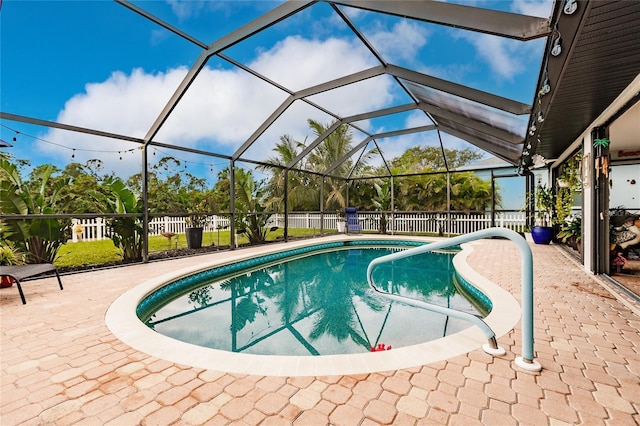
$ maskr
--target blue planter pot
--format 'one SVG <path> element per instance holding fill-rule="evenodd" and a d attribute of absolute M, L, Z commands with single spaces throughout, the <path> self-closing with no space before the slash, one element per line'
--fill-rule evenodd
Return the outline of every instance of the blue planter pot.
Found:
<path fill-rule="evenodd" d="M 548 227 L 534 226 L 532 229 L 532 238 L 536 244 L 548 244 L 552 241 L 553 237 L 553 227 Z"/>

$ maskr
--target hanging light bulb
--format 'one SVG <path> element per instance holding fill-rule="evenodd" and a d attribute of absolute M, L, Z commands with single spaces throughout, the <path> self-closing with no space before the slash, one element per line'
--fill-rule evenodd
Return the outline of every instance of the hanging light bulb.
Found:
<path fill-rule="evenodd" d="M 75 150 L 74 148 L 72 154 L 71 158 L 74 159 L 75 157 Z"/>
<path fill-rule="evenodd" d="M 543 96 L 549 93 L 551 89 L 550 84 L 548 77 L 546 77 L 542 87 L 540 90 L 540 92 Z"/>
<path fill-rule="evenodd" d="M 565 14 L 570 15 L 574 13 L 577 9 L 577 1 L 575 0 L 566 0 L 565 5 L 563 10 Z"/>
<path fill-rule="evenodd" d="M 529 149 L 533 148 L 532 147 L 531 142 L 528 143 L 526 148 Z"/>
<path fill-rule="evenodd" d="M 537 117 L 537 121 L 540 123 L 544 122 L 544 118 L 541 111 L 539 111 Z"/>
<path fill-rule="evenodd" d="M 13 138 L 13 141 L 16 142 L 17 140 L 17 136 L 19 133 L 17 130 L 16 133 Z"/>
<path fill-rule="evenodd" d="M 558 36 L 554 41 L 553 46 L 551 50 L 551 55 L 555 57 L 556 57 L 561 54 L 562 50 L 561 43 L 561 36 L 559 32 L 558 31 Z"/>

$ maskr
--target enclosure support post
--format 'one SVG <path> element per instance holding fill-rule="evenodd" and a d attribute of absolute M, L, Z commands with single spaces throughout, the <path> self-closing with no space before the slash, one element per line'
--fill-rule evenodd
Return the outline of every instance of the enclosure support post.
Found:
<path fill-rule="evenodd" d="M 392 235 L 396 234 L 395 233 L 395 203 L 394 184 L 394 180 L 393 176 L 390 177 L 391 193 L 391 225 Z"/>
<path fill-rule="evenodd" d="M 230 160 L 229 172 L 230 188 L 230 249 L 234 250 L 236 246 L 235 225 L 235 160 Z"/>
<path fill-rule="evenodd" d="M 288 240 L 288 189 L 289 185 L 288 184 L 288 174 L 289 170 L 285 168 L 284 173 L 284 241 L 287 242 Z"/>
<path fill-rule="evenodd" d="M 149 227 L 149 218 L 148 195 L 148 144 L 144 144 L 142 151 L 142 186 L 143 208 L 143 215 L 142 219 L 143 223 L 142 230 L 143 233 L 142 238 L 142 259 L 143 263 L 148 263 L 149 259 L 148 253 Z"/>
<path fill-rule="evenodd" d="M 496 210 L 496 202 L 495 191 L 496 189 L 494 172 L 492 168 L 491 173 L 491 227 L 495 227 L 496 226 L 495 222 Z"/>
<path fill-rule="evenodd" d="M 325 176 L 322 176 L 320 188 L 320 222 L 321 220 L 320 227 L 320 235 L 324 237 L 324 194 Z"/>

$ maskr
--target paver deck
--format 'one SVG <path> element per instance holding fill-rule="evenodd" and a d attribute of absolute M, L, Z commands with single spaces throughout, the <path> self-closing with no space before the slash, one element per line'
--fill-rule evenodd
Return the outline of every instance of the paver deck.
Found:
<path fill-rule="evenodd" d="M 557 246 L 534 246 L 536 359 L 544 367 L 540 373 L 523 372 L 512 363 L 520 351 L 520 325 L 497 341 L 508 353 L 494 359 L 479 348 L 467 354 L 414 368 L 357 375 L 310 377 L 278 377 L 231 374 L 172 363 L 137 351 L 118 340 L 104 324 L 105 311 L 119 295 L 144 280 L 203 261 L 197 257 L 81 273 L 63 276 L 64 291 L 58 290 L 52 277 L 25 283 L 28 305 L 22 305 L 15 289 L 0 290 L 1 350 L 0 424 L 4 426 L 21 424 L 152 425 L 242 424 L 251 425 L 368 425 L 383 424 L 420 425 L 424 424 L 549 425 L 579 424 L 640 425 L 640 307 L 606 289 L 607 283 L 588 274 Z M 506 289 L 520 301 L 520 259 L 516 247 L 507 240 L 483 240 L 469 257 L 469 263 L 484 276 Z"/>

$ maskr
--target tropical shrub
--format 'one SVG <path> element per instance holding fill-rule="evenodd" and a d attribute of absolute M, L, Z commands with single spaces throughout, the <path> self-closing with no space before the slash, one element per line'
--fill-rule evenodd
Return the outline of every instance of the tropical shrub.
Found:
<path fill-rule="evenodd" d="M 70 184 L 71 178 L 51 179 L 54 168 L 51 164 L 39 169 L 32 184 L 32 189 L 22 181 L 20 170 L 5 156 L 0 156 L 0 211 L 4 214 L 29 215 L 49 215 L 59 213 L 64 210 L 70 200 L 69 196 L 62 195 L 62 190 Z M 38 217 L 31 219 L 3 220 L 0 225 L 2 229 L 2 238 L 13 242 L 17 249 L 25 253 L 27 263 L 53 263 L 58 251 L 68 238 L 71 221 Z"/>
<path fill-rule="evenodd" d="M 256 182 L 251 172 L 239 168 L 235 170 L 236 208 L 242 212 L 235 217 L 236 233 L 240 234 L 244 233 L 249 240 L 250 244 L 260 244 L 265 242 L 267 233 L 275 231 L 278 227 L 268 227 L 268 225 L 271 214 L 266 212 L 265 203 L 264 187 L 261 182 Z"/>
<path fill-rule="evenodd" d="M 143 200 L 125 186 L 121 180 L 116 178 L 108 178 L 102 184 L 99 191 L 92 193 L 93 197 L 97 201 L 98 207 L 103 213 L 128 214 L 138 214 L 143 212 Z M 117 217 L 115 218 L 107 218 L 107 222 L 109 230 L 109 235 L 115 246 L 122 250 L 124 261 L 134 261 L 142 259 L 143 233 L 143 226 L 139 217 Z"/>

